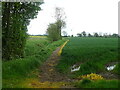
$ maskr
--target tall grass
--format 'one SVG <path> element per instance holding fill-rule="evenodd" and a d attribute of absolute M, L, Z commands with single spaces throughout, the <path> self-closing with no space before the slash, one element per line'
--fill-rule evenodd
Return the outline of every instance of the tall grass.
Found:
<path fill-rule="evenodd" d="M 97 38 L 93 37 L 89 38 L 85 37 L 86 38 L 80 38 L 76 37 L 74 38 L 70 38 L 70 40 L 67 44 L 63 49 L 62 56 L 60 61 L 58 65 L 57 66 L 58 71 L 64 73 L 70 72 L 70 67 L 75 64 L 78 63 L 82 64 L 81 65 L 80 70 L 75 73 L 74 74 L 75 77 L 79 76 L 77 75 L 82 75 L 92 73 L 97 73 L 103 71 L 105 71 L 105 64 L 107 64 L 109 62 L 114 62 L 118 61 L 118 39 L 116 38 Z"/>
<path fill-rule="evenodd" d="M 120 68 L 120 61 L 113 70 L 112 72 L 116 74 L 120 75 L 120 70 L 119 72 Z"/>
<path fill-rule="evenodd" d="M 25 57 L 23 58 L 18 59 L 5 62 L 4 61 L 2 66 L 3 74 L 3 87 L 13 87 L 9 85 L 11 85 L 11 83 L 12 83 L 16 84 L 23 80 L 25 79 L 23 78 L 26 78 L 31 71 L 36 69 L 37 68 L 49 57 L 53 50 L 54 50 L 59 46 L 63 44 L 66 40 L 65 39 L 57 41 L 52 43 L 50 42 L 45 38 L 36 38 L 32 37 L 34 38 L 29 38 L 27 41 L 25 49 Z"/>
<path fill-rule="evenodd" d="M 83 83 L 85 81 L 83 80 L 81 81 L 80 81 L 76 83 L 75 84 L 76 87 L 81 88 L 118 88 L 119 86 L 120 81 L 116 80 L 102 80 L 94 81 Z"/>

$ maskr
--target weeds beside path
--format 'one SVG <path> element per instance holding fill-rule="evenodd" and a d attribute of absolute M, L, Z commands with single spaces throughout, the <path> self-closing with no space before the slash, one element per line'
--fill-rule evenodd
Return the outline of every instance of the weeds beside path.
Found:
<path fill-rule="evenodd" d="M 44 62 L 42 66 L 40 68 L 39 80 L 41 80 L 37 83 L 34 83 L 36 82 L 31 83 L 31 86 L 35 88 L 76 88 L 72 86 L 72 81 L 74 81 L 74 80 L 67 77 L 67 75 L 64 75 L 58 72 L 55 67 L 58 63 L 60 59 L 59 51 L 62 50 L 60 49 L 64 47 L 62 46 L 60 47 L 59 47 L 54 51 L 53 52 L 50 57 L 45 61 L 47 62 Z"/>
<path fill-rule="evenodd" d="M 60 40 L 52 43 L 50 42 L 46 39 L 35 38 L 31 38 L 27 40 L 27 42 L 25 50 L 25 56 L 24 58 L 20 58 L 12 60 L 7 62 L 3 62 L 2 65 L 2 71 L 3 75 L 2 79 L 3 83 L 1 84 L 3 84 L 3 88 L 42 88 L 43 86 L 45 84 L 49 82 L 41 83 L 39 81 L 39 72 L 38 68 L 42 65 L 55 49 L 66 41 L 66 39 Z M 45 88 L 47 87 L 46 85 Z M 41 86 L 42 84 L 42 87 Z"/>

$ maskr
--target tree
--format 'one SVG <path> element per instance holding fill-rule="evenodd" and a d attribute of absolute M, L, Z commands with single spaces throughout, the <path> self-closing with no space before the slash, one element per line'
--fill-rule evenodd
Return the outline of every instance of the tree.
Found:
<path fill-rule="evenodd" d="M 62 38 L 61 33 L 62 27 L 63 29 L 66 25 L 65 20 L 66 17 L 64 12 L 62 8 L 58 7 L 56 7 L 55 10 L 55 16 L 56 22 L 55 22 L 57 26 L 57 27 L 59 34 L 61 40 Z"/>
<path fill-rule="evenodd" d="M 108 37 L 112 37 L 112 35 L 110 34 L 108 34 Z"/>
<path fill-rule="evenodd" d="M 81 33 L 77 33 L 78 37 L 82 37 L 82 34 Z"/>
<path fill-rule="evenodd" d="M 99 37 L 98 33 L 94 33 L 94 37 Z"/>
<path fill-rule="evenodd" d="M 55 10 L 55 19 L 56 19 L 55 23 L 49 24 L 47 31 L 48 37 L 51 41 L 56 41 L 62 39 L 61 32 L 61 31 L 65 26 L 66 24 L 64 20 L 65 18 L 64 13 L 62 8 L 56 7 Z"/>
<path fill-rule="evenodd" d="M 99 34 L 99 37 L 102 37 L 102 32 L 99 32 L 98 36 Z"/>
<path fill-rule="evenodd" d="M 113 33 L 112 36 L 114 37 L 118 37 L 120 35 Z"/>
<path fill-rule="evenodd" d="M 85 37 L 86 36 L 86 32 L 84 30 L 81 34 Z"/>
<path fill-rule="evenodd" d="M 63 35 L 67 37 L 67 32 L 65 31 L 61 32 L 63 33 Z"/>
<path fill-rule="evenodd" d="M 109 36 L 107 35 L 109 34 L 105 33 L 104 32 L 103 37 L 107 38 Z"/>
<path fill-rule="evenodd" d="M 44 2 L 36 2 L 38 3 L 34 2 L 2 2 L 2 43 L 3 41 L 2 46 L 3 46 L 2 49 L 3 53 L 2 53 L 4 61 L 5 60 L 10 60 L 16 58 L 24 57 L 24 49 L 26 41 L 27 36 L 26 31 L 27 33 L 27 25 L 29 25 L 30 19 L 32 19 L 36 18 L 36 16 L 39 10 L 40 10 L 42 9 L 38 6 Z"/>
<path fill-rule="evenodd" d="M 54 24 L 50 24 L 48 27 L 47 31 L 48 37 L 50 41 L 56 41 L 60 39 L 60 35 L 58 29 L 57 28 L 57 24 L 53 23 Z"/>
<path fill-rule="evenodd" d="M 92 36 L 89 32 L 88 37 L 92 37 Z"/>

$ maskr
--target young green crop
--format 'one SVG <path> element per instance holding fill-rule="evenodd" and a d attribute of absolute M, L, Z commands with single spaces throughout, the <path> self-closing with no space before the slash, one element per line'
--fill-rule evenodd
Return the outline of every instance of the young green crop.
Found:
<path fill-rule="evenodd" d="M 118 83 L 119 85 L 120 81 L 116 80 L 104 80 L 92 81 L 88 79 L 82 79 L 84 80 L 74 83 L 75 86 L 79 88 L 118 88 L 119 87 Z"/>
<path fill-rule="evenodd" d="M 97 73 L 103 71 L 101 72 L 105 71 L 105 64 L 107 64 L 109 62 L 115 62 L 119 59 L 117 58 L 118 56 L 118 39 L 116 38 L 99 38 L 101 37 L 97 38 L 93 37 L 89 38 L 85 37 L 82 38 L 76 37 L 68 39 L 70 40 L 63 49 L 62 56 L 60 61 L 58 65 L 56 66 L 59 72 L 65 73 L 70 72 L 70 67 L 74 65 L 75 64 L 80 63 L 80 70 L 73 73 L 75 74 L 72 74 L 76 77 L 80 75 L 83 75 L 93 73 Z"/>

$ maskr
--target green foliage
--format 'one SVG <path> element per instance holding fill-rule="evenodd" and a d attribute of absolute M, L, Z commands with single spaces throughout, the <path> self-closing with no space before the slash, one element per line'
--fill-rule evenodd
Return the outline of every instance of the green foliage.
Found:
<path fill-rule="evenodd" d="M 92 36 L 89 32 L 88 37 L 92 37 Z"/>
<path fill-rule="evenodd" d="M 79 36 L 77 37 L 82 37 L 82 34 L 80 33 L 76 34 Z"/>
<path fill-rule="evenodd" d="M 62 39 L 61 32 L 61 27 L 63 26 L 61 21 L 60 20 L 55 23 L 49 25 L 47 30 L 48 38 L 49 39 L 52 41 L 56 41 Z"/>
<path fill-rule="evenodd" d="M 114 33 L 112 36 L 113 37 L 118 37 L 119 35 Z"/>
<path fill-rule="evenodd" d="M 118 49 L 117 51 L 118 47 L 118 42 L 117 38 L 97 38 L 93 37 L 89 38 L 85 37 L 80 38 L 78 37 L 74 37 L 76 38 L 72 38 L 68 39 L 70 40 L 63 49 L 62 56 L 60 61 L 56 67 L 58 71 L 63 72 L 61 73 L 66 73 L 70 72 L 70 67 L 74 65 L 75 64 L 81 63 L 80 64 L 80 70 L 76 72 L 75 71 L 72 75 L 75 77 L 79 76 L 80 75 L 88 74 L 93 73 L 104 72 L 105 70 L 105 65 L 109 62 L 113 62 L 118 61 L 117 56 L 118 58 Z"/>
<path fill-rule="evenodd" d="M 118 63 L 115 68 L 114 68 L 112 72 L 117 74 L 120 75 L 120 70 L 119 72 L 120 68 L 120 63 Z"/>
<path fill-rule="evenodd" d="M 81 83 L 81 81 L 80 81 L 76 83 L 75 84 L 76 87 L 81 88 L 118 88 L 118 83 L 119 85 L 120 81 L 116 80 L 104 80 L 92 81 L 90 82 L 87 80 L 83 80 Z M 87 82 L 88 81 L 89 83 L 83 83 L 83 82 Z"/>
<path fill-rule="evenodd" d="M 3 87 L 9 87 L 7 88 L 13 87 L 19 83 L 25 79 L 23 78 L 27 78 L 27 77 L 30 73 L 33 70 L 37 68 L 44 62 L 45 62 L 45 61 L 57 47 L 63 44 L 66 40 L 61 40 L 51 43 L 47 40 L 44 38 L 45 39 L 35 38 L 29 38 L 27 41 L 25 48 L 25 58 L 16 59 L 15 61 L 15 59 L 5 62 L 4 61 L 2 66 L 3 82 Z M 13 84 L 13 86 L 10 85 Z"/>
<path fill-rule="evenodd" d="M 66 24 L 63 17 L 64 17 L 64 14 L 62 8 L 60 8 L 56 7 L 55 12 L 55 16 L 56 22 L 49 25 L 47 30 L 48 38 L 52 41 L 56 41 L 62 39 L 61 32 L 62 28 L 64 28 Z"/>
<path fill-rule="evenodd" d="M 86 78 L 82 80 L 81 84 L 84 84 L 82 85 L 90 83 L 92 81 Z"/>
<path fill-rule="evenodd" d="M 64 37 L 67 37 L 68 33 L 65 31 L 62 32 Z"/>
<path fill-rule="evenodd" d="M 38 12 L 41 8 L 38 6 L 43 3 L 37 2 L 39 3 L 31 2 L 3 2 L 2 5 L 2 39 L 3 45 L 2 49 L 3 53 L 3 59 L 6 60 L 10 60 L 16 58 L 24 57 L 24 49 L 26 41 L 27 35 L 26 33 L 27 29 L 27 25 L 29 25 L 30 19 L 34 19 L 36 16 Z"/>
<path fill-rule="evenodd" d="M 52 41 L 56 41 L 60 39 L 61 39 L 60 30 L 57 28 L 57 24 L 50 24 L 47 30 L 48 36 L 48 38 Z"/>
<path fill-rule="evenodd" d="M 86 32 L 84 30 L 81 34 L 85 37 L 86 36 Z"/>
<path fill-rule="evenodd" d="M 94 37 L 99 37 L 98 33 L 94 33 Z"/>

